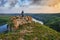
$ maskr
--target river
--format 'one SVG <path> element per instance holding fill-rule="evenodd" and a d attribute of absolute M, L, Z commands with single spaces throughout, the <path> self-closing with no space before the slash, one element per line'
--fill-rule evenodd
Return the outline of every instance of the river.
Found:
<path fill-rule="evenodd" d="M 0 27 L 0 33 L 6 32 L 8 30 L 8 26 L 7 25 L 9 24 L 5 24 L 1 26 Z"/>
<path fill-rule="evenodd" d="M 32 19 L 32 20 L 39 23 L 43 25 L 44 23 L 41 21 L 37 20 L 33 18 Z"/>
<path fill-rule="evenodd" d="M 8 24 L 3 24 L 5 25 L 0 26 L 0 33 L 1 33 L 5 32 L 9 30 L 8 28 Z M 37 19 L 32 18 L 32 21 L 34 21 L 39 23 L 43 25 L 44 23 L 41 21 L 35 20 Z"/>

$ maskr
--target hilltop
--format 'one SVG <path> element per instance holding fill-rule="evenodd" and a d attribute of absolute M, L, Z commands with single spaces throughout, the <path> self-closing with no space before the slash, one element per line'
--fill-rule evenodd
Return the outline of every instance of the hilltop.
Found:
<path fill-rule="evenodd" d="M 60 40 L 60 32 L 58 32 L 48 26 L 43 25 L 45 24 L 42 25 L 39 23 L 32 21 L 31 23 L 23 24 L 24 25 L 19 25 L 19 29 L 13 31 L 9 31 L 5 33 L 1 34 L 0 35 L 0 39 L 3 40 Z M 4 16 L 2 17 L 1 15 L 0 20 L 1 18 L 0 23 L 1 24 L 2 23 L 3 25 L 4 22 L 11 25 L 10 26 L 12 29 L 13 25 L 11 22 L 13 22 L 9 20 L 11 20 L 10 17 L 12 16 Z M 40 15 L 39 14 L 39 18 L 42 18 L 40 16 L 41 16 L 43 15 Z M 46 18 L 45 17 L 46 20 L 46 22 L 48 22 Z M 37 18 L 38 15 L 35 15 Z M 46 17 L 44 15 L 43 16 Z M 50 17 L 51 17 L 51 16 L 50 15 Z M 54 18 L 54 17 L 53 16 L 53 18 Z M 50 19 L 50 18 L 49 17 L 49 19 Z M 1 20 L 2 20 L 2 21 L 1 22 Z M 33 15 L 33 16 L 34 16 L 34 15 Z"/>
<path fill-rule="evenodd" d="M 0 34 L 0 38 L 3 40 L 60 40 L 60 33 L 59 33 L 52 29 L 44 25 L 42 25 L 38 23 L 33 22 L 31 23 L 18 26 L 20 27 L 18 30 L 14 31 L 11 32 L 11 31 L 5 34 Z"/>

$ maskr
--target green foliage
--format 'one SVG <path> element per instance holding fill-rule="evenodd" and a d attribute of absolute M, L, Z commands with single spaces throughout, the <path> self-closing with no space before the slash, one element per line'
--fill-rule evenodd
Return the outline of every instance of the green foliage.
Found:
<path fill-rule="evenodd" d="M 5 34 L 0 34 L 0 37 L 1 39 L 6 40 L 7 38 L 8 40 L 18 40 L 19 38 L 23 38 L 24 40 L 60 40 L 60 33 L 57 32 L 56 31 L 44 25 L 42 25 L 38 23 L 32 22 L 31 24 L 25 24 L 25 25 L 22 25 L 20 26 L 20 29 L 15 32 L 13 31 L 13 32 L 9 32 Z M 24 32 L 26 30 L 26 32 L 25 33 L 20 33 L 22 31 Z M 21 27 L 23 28 L 21 29 Z M 32 25 L 34 25 L 32 26 Z M 23 31 L 24 30 L 24 31 Z"/>
<path fill-rule="evenodd" d="M 43 22 L 44 22 L 44 25 L 46 25 L 55 30 L 59 32 L 60 32 L 60 14 L 33 14 L 32 17 L 34 17 L 34 18 Z"/>
<path fill-rule="evenodd" d="M 6 24 L 10 21 L 10 17 L 8 16 L 0 16 L 0 25 Z"/>
<path fill-rule="evenodd" d="M 60 32 L 57 32 L 57 31 L 53 30 L 55 28 L 55 29 L 60 29 L 60 25 L 59 24 L 60 24 L 60 17 L 59 16 L 53 16 L 51 15 L 50 16 L 48 15 L 48 16 L 41 15 L 41 17 L 39 16 L 39 20 L 42 17 L 43 18 L 43 22 L 45 22 L 45 25 L 42 25 L 38 23 L 32 22 L 31 24 L 25 24 L 25 25 L 21 25 L 19 26 L 20 28 L 18 30 L 12 32 L 10 31 L 10 32 L 6 33 L 5 34 L 3 33 L 3 34 L 0 34 L 0 39 L 2 39 L 2 40 L 20 40 L 20 38 L 23 38 L 24 40 L 60 40 Z M 8 23 L 11 27 L 13 26 L 12 22 L 10 21 L 10 16 L 7 17 L 7 16 L 6 17 L 2 17 L 0 18 L 1 20 L 0 19 L 1 23 L 4 23 L 5 22 L 5 23 Z M 45 25 L 47 25 L 46 27 Z M 51 27 L 50 29 L 49 27 Z M 52 30 L 51 28 L 53 28 Z M 23 32 L 21 32 L 22 30 Z M 35 15 L 37 17 L 37 16 Z M 56 26 L 58 26 L 56 27 Z M 54 28 L 53 27 L 54 27 Z"/>

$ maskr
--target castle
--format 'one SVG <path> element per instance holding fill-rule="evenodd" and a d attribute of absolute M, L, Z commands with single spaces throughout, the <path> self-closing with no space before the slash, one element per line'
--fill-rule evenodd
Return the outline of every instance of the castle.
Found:
<path fill-rule="evenodd" d="M 23 25 L 29 23 L 33 22 L 32 21 L 32 17 L 30 16 L 24 16 L 24 11 L 22 11 L 21 14 L 21 16 L 15 16 L 11 17 L 11 20 L 14 25 L 14 26 L 17 30 L 19 27 L 19 25 Z"/>

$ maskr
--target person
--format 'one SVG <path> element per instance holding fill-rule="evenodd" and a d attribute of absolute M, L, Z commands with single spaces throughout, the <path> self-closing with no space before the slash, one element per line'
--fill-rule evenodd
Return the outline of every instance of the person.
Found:
<path fill-rule="evenodd" d="M 24 17 L 24 11 L 22 11 L 21 14 L 22 17 Z"/>

